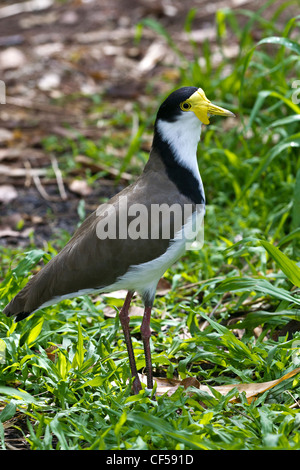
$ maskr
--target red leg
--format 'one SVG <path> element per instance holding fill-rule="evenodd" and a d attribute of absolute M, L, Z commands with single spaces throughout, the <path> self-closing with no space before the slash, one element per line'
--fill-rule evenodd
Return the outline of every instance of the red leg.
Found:
<path fill-rule="evenodd" d="M 136 395 L 142 388 L 138 375 L 135 360 L 133 348 L 130 334 L 129 325 L 129 317 L 128 312 L 129 308 L 134 292 L 130 291 L 127 294 L 127 295 L 122 308 L 119 313 L 119 316 L 123 331 L 127 348 L 129 359 L 130 366 L 132 377 L 134 377 L 133 386 L 133 390 Z"/>
<path fill-rule="evenodd" d="M 145 307 L 143 319 L 141 327 L 141 334 L 144 346 L 145 358 L 146 362 L 147 384 L 147 388 L 152 389 L 153 387 L 153 381 L 152 364 L 150 346 L 150 340 L 151 332 L 150 325 L 151 313 L 152 307 Z"/>

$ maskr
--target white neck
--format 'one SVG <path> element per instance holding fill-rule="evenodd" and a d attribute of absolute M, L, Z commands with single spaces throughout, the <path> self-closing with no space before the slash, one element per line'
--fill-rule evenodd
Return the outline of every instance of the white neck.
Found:
<path fill-rule="evenodd" d="M 169 122 L 159 119 L 157 123 L 157 129 L 161 137 L 161 139 L 169 144 L 176 160 L 184 167 L 191 171 L 202 186 L 202 184 L 197 161 L 197 148 L 201 133 L 201 123 L 196 116 L 191 111 L 178 117 L 175 122 Z"/>

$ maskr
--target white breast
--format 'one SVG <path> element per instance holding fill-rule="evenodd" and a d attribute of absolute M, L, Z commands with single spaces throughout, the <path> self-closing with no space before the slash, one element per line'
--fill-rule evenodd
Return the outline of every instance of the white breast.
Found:
<path fill-rule="evenodd" d="M 201 123 L 192 111 L 179 116 L 175 122 L 169 122 L 162 120 L 158 120 L 157 125 L 157 129 L 162 139 L 169 144 L 176 160 L 184 167 L 190 170 L 197 180 L 202 183 L 200 176 L 197 160 L 197 147 L 200 139 L 201 131 Z"/>
<path fill-rule="evenodd" d="M 200 249 L 203 243 L 203 222 L 205 211 L 205 206 L 201 204 L 197 206 L 197 210 L 192 214 L 181 230 L 177 232 L 173 240 L 172 239 L 166 252 L 157 258 L 142 264 L 131 266 L 127 273 L 118 279 L 118 281 L 112 286 L 110 286 L 110 290 L 117 290 L 122 289 L 135 291 L 142 295 L 147 291 L 154 295 L 158 281 L 162 277 L 165 272 L 174 262 L 180 258 L 187 249 Z M 195 240 L 197 240 L 196 245 L 192 245 Z"/>

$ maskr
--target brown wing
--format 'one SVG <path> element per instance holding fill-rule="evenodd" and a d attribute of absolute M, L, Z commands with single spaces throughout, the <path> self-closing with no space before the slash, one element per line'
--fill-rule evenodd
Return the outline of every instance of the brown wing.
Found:
<path fill-rule="evenodd" d="M 154 164 L 146 166 L 146 170 L 136 182 L 111 199 L 108 205 L 101 205 L 98 210 L 91 214 L 83 223 L 60 253 L 55 257 L 37 274 L 26 285 L 8 305 L 3 312 L 8 315 L 23 314 L 22 318 L 50 300 L 87 289 L 103 288 L 114 283 L 118 277 L 126 273 L 130 266 L 140 264 L 156 258 L 165 252 L 176 231 L 180 228 L 183 222 L 165 218 L 160 219 L 157 238 L 151 238 L 151 224 L 150 215 L 152 206 L 164 204 L 171 206 L 175 203 L 182 206 L 188 202 L 178 191 L 176 187 L 169 179 L 158 161 L 154 160 Z M 145 234 L 145 227 L 138 226 L 137 219 L 134 215 L 127 216 L 134 209 L 137 202 L 148 211 L 148 236 L 144 238 L 136 238 L 126 237 L 126 229 L 124 238 L 119 238 L 119 229 L 123 230 L 122 236 L 124 236 L 124 220 Z M 106 238 L 102 237 L 105 226 L 104 221 L 110 236 Z M 147 219 L 139 217 L 140 225 Z M 111 236 L 114 231 L 114 221 L 115 217 L 115 238 Z M 165 237 L 169 228 L 170 237 Z M 109 213 L 108 208 L 113 208 Z"/>

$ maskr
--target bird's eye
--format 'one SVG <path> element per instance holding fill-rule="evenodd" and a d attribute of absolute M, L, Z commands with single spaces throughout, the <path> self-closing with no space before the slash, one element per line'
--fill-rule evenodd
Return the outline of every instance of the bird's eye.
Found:
<path fill-rule="evenodd" d="M 189 103 L 185 102 L 184 102 L 180 104 L 180 108 L 184 111 L 186 111 L 190 110 L 191 106 Z"/>

